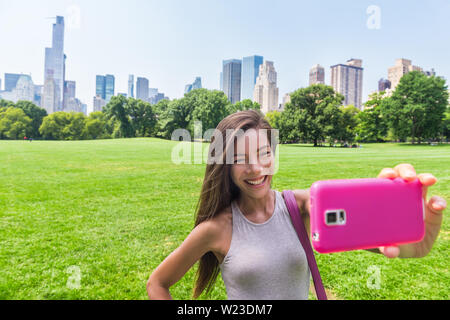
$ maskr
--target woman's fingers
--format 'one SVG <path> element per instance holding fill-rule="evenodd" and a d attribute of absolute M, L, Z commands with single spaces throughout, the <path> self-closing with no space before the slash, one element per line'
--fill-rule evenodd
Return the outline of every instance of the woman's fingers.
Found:
<path fill-rule="evenodd" d="M 383 168 L 378 176 L 378 178 L 386 178 L 393 179 L 397 177 L 397 174 L 395 170 L 391 168 Z"/>
<path fill-rule="evenodd" d="M 416 172 L 414 168 L 411 164 L 398 164 L 394 169 L 397 173 L 397 175 L 407 181 L 411 181 L 417 178 Z"/>
<path fill-rule="evenodd" d="M 437 181 L 436 177 L 429 173 L 422 173 L 424 174 L 419 174 L 418 177 L 422 185 L 426 186 L 430 186 L 434 185 Z"/>
<path fill-rule="evenodd" d="M 446 200 L 438 196 L 434 196 L 432 197 L 431 197 L 428 203 L 428 207 L 431 209 L 433 213 L 440 214 L 446 209 L 447 205 Z"/>
<path fill-rule="evenodd" d="M 379 247 L 380 252 L 388 258 L 396 258 L 398 257 L 400 253 L 400 249 L 398 247 L 394 246 L 390 246 L 386 247 Z"/>

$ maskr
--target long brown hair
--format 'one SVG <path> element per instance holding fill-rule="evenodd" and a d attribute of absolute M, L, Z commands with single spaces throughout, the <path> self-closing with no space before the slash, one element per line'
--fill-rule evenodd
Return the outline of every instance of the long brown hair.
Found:
<path fill-rule="evenodd" d="M 207 220 L 212 218 L 217 214 L 230 205 L 232 201 L 238 197 L 240 191 L 231 178 L 231 164 L 226 162 L 226 156 L 231 144 L 236 137 L 236 132 L 240 130 L 244 132 L 250 129 L 267 129 L 269 142 L 272 144 L 270 131 L 273 130 L 269 123 L 264 119 L 264 115 L 259 111 L 253 110 L 245 110 L 229 115 L 218 124 L 216 131 L 221 133 L 222 141 L 215 141 L 214 136 L 211 138 L 211 142 L 209 155 L 214 155 L 214 148 L 217 147 L 217 143 L 222 146 L 222 163 L 211 163 L 207 164 L 200 197 L 196 207 L 195 227 Z M 194 299 L 198 298 L 206 288 L 206 295 L 211 291 L 220 271 L 219 263 L 213 252 L 207 252 L 200 260 L 196 276 L 195 286 L 193 292 Z M 233 135 L 227 136 L 227 130 L 233 130 Z"/>

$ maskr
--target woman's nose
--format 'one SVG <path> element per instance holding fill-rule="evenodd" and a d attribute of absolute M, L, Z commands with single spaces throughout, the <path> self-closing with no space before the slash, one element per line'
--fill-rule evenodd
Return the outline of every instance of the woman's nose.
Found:
<path fill-rule="evenodd" d="M 250 163 L 248 166 L 248 171 L 255 174 L 259 174 L 261 173 L 263 169 L 262 165 L 258 162 L 254 163 Z"/>

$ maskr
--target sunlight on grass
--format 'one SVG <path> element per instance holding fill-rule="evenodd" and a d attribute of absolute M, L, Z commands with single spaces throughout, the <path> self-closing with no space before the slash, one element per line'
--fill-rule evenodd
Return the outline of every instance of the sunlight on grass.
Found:
<path fill-rule="evenodd" d="M 0 271 L 0 299 L 147 299 L 145 285 L 151 271 L 182 242 L 193 228 L 195 210 L 206 165 L 175 165 L 169 160 L 174 142 L 150 138 L 74 142 L 58 141 L 0 141 Z M 380 255 L 359 251 L 316 256 L 325 287 L 340 299 L 448 299 L 450 295 L 450 275 L 448 271 L 449 239 L 449 218 L 447 209 L 441 233 L 431 253 L 423 259 L 389 260 Z M 392 144 L 366 144 L 360 149 L 318 148 L 302 145 L 280 145 L 280 168 L 273 181 L 273 188 L 280 191 L 287 189 L 308 188 L 314 181 L 327 179 L 376 177 L 381 169 L 405 162 L 411 163 L 419 173 L 431 172 L 440 180 L 428 193 L 450 199 L 450 146 L 407 146 Z M 172 296 L 177 299 L 191 299 L 195 269 L 189 271 L 181 281 L 171 288 Z M 378 266 L 381 276 L 380 289 L 372 289 L 367 286 L 371 266 Z M 217 284 L 210 296 L 201 298 L 226 299 L 225 287 L 219 275 Z M 79 288 L 68 285 L 79 281 Z"/>

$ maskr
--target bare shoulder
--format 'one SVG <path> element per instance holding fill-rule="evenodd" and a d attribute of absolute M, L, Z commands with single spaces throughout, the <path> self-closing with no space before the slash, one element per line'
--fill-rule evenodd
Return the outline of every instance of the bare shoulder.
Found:
<path fill-rule="evenodd" d="M 221 253 L 226 251 L 226 247 L 227 241 L 231 236 L 232 230 L 232 214 L 231 207 L 226 207 L 217 214 L 214 217 L 203 222 L 198 226 L 203 225 L 202 227 L 206 235 L 210 242 L 212 251 L 217 253 Z"/>

